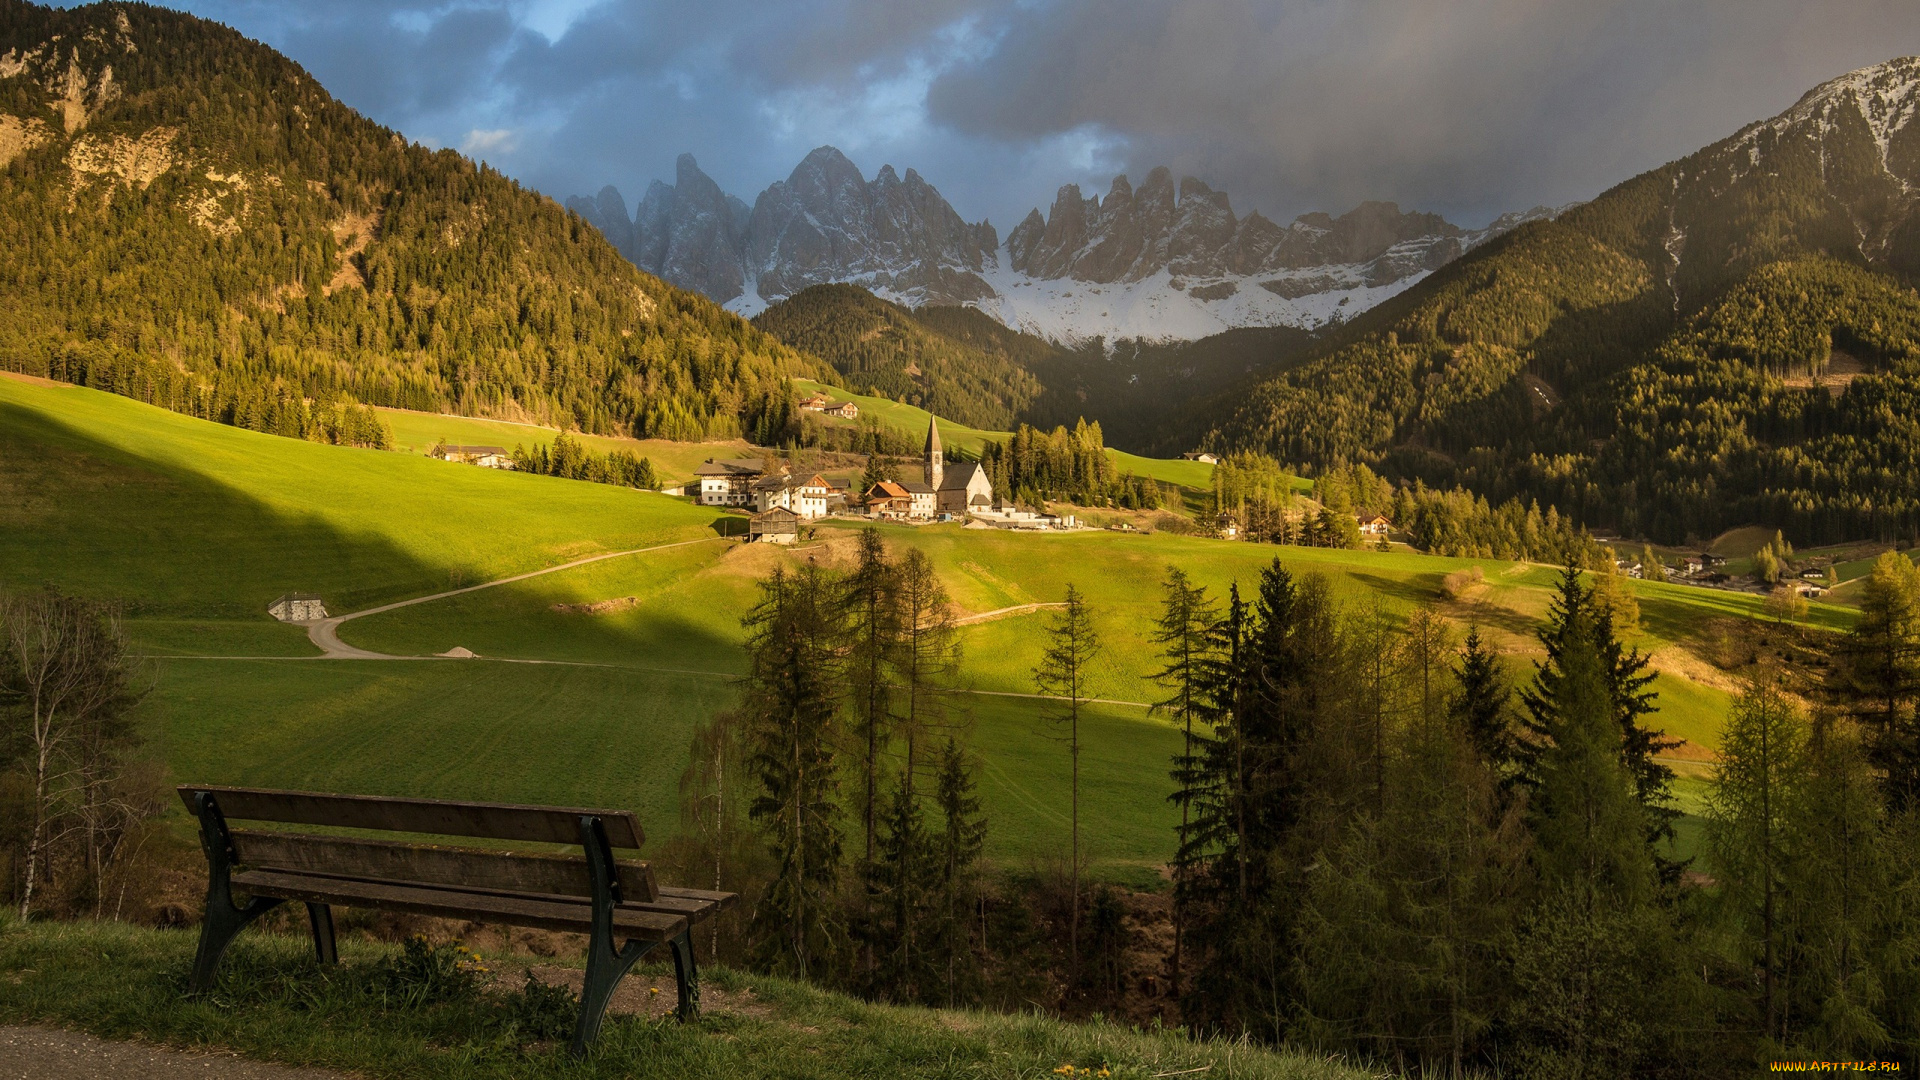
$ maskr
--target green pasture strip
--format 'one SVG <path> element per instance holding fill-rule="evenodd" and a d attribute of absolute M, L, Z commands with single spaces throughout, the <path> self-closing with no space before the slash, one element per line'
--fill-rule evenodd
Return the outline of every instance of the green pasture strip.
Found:
<path fill-rule="evenodd" d="M 1067 1064 L 1123 1080 L 1173 1076 L 1221 1077 L 1236 1080 L 1357 1080 L 1373 1074 L 1304 1054 L 1260 1049 L 1243 1043 L 1194 1040 L 1178 1032 L 1145 1032 L 1102 1022 L 1069 1023 L 1035 1015 L 874 1005 L 791 981 L 714 968 L 701 972 L 708 995 L 704 1017 L 694 1025 L 611 1014 L 591 1056 L 581 1063 L 567 1056 L 564 1036 L 540 1038 L 539 1026 L 558 1027 L 567 1017 L 519 992 L 525 959 L 488 956 L 498 975 L 493 990 L 463 995 L 414 995 L 379 970 L 398 950 L 349 938 L 340 941 L 341 967 L 321 970 L 302 937 L 250 928 L 230 948 L 215 992 L 192 1000 L 181 994 L 196 942 L 193 931 L 144 929 L 116 923 L 8 923 L 0 936 L 0 1017 L 9 1023 L 63 1025 L 104 1037 L 190 1050 L 229 1049 L 252 1059 L 348 1071 L 371 1080 L 727 1080 L 754 1075 L 796 1080 L 867 1080 L 878 1077 L 976 1077 L 982 1080 L 1041 1080 Z M 638 967 L 630 978 L 672 985 L 659 964 Z"/>
<path fill-rule="evenodd" d="M 530 449 L 537 444 L 550 444 L 563 432 L 547 426 L 500 420 L 420 412 L 379 407 L 378 412 L 393 433 L 397 450 L 413 454 L 428 454 L 439 441 L 461 445 L 497 445 L 510 452 L 518 445 Z M 652 461 L 663 485 L 671 486 L 692 480 L 695 467 L 709 458 L 746 456 L 755 452 L 745 441 L 698 443 L 602 436 L 572 432 L 572 436 L 597 453 L 608 454 L 621 449 Z"/>
<path fill-rule="evenodd" d="M 715 512 L 658 494 L 446 463 L 411 455 L 327 446 L 204 422 L 94 390 L 0 382 L 0 537 L 0 585 L 35 587 L 45 583 L 122 600 L 148 616 L 264 616 L 266 605 L 283 591 L 319 592 L 335 613 L 518 573 L 600 553 L 711 535 Z"/>

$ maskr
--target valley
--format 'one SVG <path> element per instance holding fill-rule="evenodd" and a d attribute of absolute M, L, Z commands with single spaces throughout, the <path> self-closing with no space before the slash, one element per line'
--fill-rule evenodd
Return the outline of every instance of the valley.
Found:
<path fill-rule="evenodd" d="M 785 550 L 721 538 L 714 510 L 658 494 L 444 463 L 409 454 L 321 446 L 188 419 L 97 391 L 0 379 L 6 458 L 44 463 L 10 476 L 6 493 L 15 510 L 0 547 L 1 582 L 121 598 L 137 645 L 150 656 L 158 688 L 148 721 L 175 777 L 277 786 L 636 807 L 650 833 L 667 838 L 680 829 L 672 797 L 685 757 L 606 753 L 629 727 L 673 747 L 730 700 L 743 667 L 741 618 L 772 565 L 846 564 L 856 525 L 828 525 L 820 539 Z M 1327 574 L 1342 605 L 1395 611 L 1434 602 L 1455 625 L 1479 624 L 1518 678 L 1538 653 L 1532 630 L 1545 611 L 1556 571 L 1527 564 L 1246 544 L 1162 534 L 1017 535 L 947 526 L 879 526 L 889 547 L 927 553 L 961 616 L 1056 600 L 1070 581 L 1087 590 L 1108 643 L 1091 676 L 1087 756 L 1088 813 L 1101 823 L 1090 850 L 1099 875 L 1150 888 L 1170 851 L 1172 811 L 1163 801 L 1177 730 L 1145 707 L 1166 695 L 1148 676 L 1157 663 L 1149 635 L 1166 566 L 1177 565 L 1219 594 L 1277 557 L 1296 571 Z M 1009 867 L 1056 854 L 1065 758 L 1031 697 L 1044 609 L 963 626 L 959 706 L 984 754 L 983 790 L 996 806 L 989 856 Z M 1638 644 L 1655 655 L 1661 728 L 1686 741 L 1679 768 L 1697 778 L 1710 758 L 1735 680 L 1705 660 L 1716 621 L 1759 619 L 1763 597 L 1635 582 L 1644 628 Z M 335 616 L 600 555 L 672 545 L 356 619 L 337 628 L 345 645 L 406 660 L 323 660 L 301 629 L 272 622 L 264 607 L 284 590 L 318 591 Z M 1444 598 L 1441 580 L 1476 565 L 1487 583 L 1459 601 Z M 1839 630 L 1851 624 L 1847 609 L 1812 604 L 1807 625 Z M 1201 462 L 1172 462 L 1166 481 L 1205 480 Z M 896 405 L 899 423 L 917 428 L 925 414 Z M 954 444 L 985 435 L 943 424 Z M 479 655 L 472 661 L 436 657 L 458 647 Z M 203 571 L 155 573 L 158 564 Z"/>

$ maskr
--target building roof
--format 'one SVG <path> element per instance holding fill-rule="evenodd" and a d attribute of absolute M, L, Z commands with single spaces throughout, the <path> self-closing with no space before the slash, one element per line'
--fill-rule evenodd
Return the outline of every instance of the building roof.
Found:
<path fill-rule="evenodd" d="M 908 497 L 909 492 L 899 484 L 893 481 L 882 480 L 873 485 L 866 493 L 871 499 L 877 491 L 881 497 L 890 498 L 901 498 Z"/>
<path fill-rule="evenodd" d="M 939 486 L 940 490 L 958 490 L 966 488 L 975 474 L 982 471 L 978 463 L 972 462 L 958 462 L 945 465 Z"/>
<path fill-rule="evenodd" d="M 930 416 L 928 434 L 925 446 L 925 452 L 930 455 L 936 452 L 942 452 L 942 444 L 937 429 L 937 418 Z"/>
<path fill-rule="evenodd" d="M 991 501 L 987 496 L 976 492 L 969 500 L 969 505 L 978 505 L 982 506 L 989 505 Z"/>
<path fill-rule="evenodd" d="M 744 458 L 718 460 L 710 459 L 695 468 L 696 476 L 726 476 L 757 475 L 765 472 L 765 461 L 760 458 Z"/>
<path fill-rule="evenodd" d="M 802 515 L 786 507 L 775 507 L 752 515 L 750 521 L 755 524 L 774 523 L 781 521 L 798 521 Z"/>
<path fill-rule="evenodd" d="M 916 494 L 933 494 L 935 489 L 921 482 L 908 480 L 898 482 L 898 486 L 906 492 Z"/>
<path fill-rule="evenodd" d="M 506 449 L 500 446 L 484 445 L 445 445 L 442 453 L 451 454 L 461 454 L 484 455 L 490 454 L 507 455 Z"/>

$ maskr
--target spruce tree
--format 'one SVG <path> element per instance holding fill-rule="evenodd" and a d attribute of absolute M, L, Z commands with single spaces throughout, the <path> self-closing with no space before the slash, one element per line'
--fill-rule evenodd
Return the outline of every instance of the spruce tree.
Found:
<path fill-rule="evenodd" d="M 1511 693 L 1497 655 L 1488 649 L 1476 625 L 1469 627 L 1455 673 L 1458 689 L 1451 703 L 1451 717 L 1480 759 L 1503 776 L 1513 763 L 1516 753 L 1510 713 Z"/>

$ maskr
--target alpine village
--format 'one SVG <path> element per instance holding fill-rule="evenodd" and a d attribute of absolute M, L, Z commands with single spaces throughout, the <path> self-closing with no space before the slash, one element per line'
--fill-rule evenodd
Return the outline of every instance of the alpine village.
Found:
<path fill-rule="evenodd" d="M 1522 66 L 1468 31 L 1497 25 L 1470 4 L 1388 28 L 1343 5 L 778 4 L 731 10 L 628 0 L 410 6 L 0 1 L 0 1077 L 485 1078 L 1708 1078 L 1920 1068 L 1920 56 L 1920 18 L 1892 3 L 1646 5 L 1608 28 L 1560 3 L 1506 10 L 1494 40 L 1546 50 Z"/>

